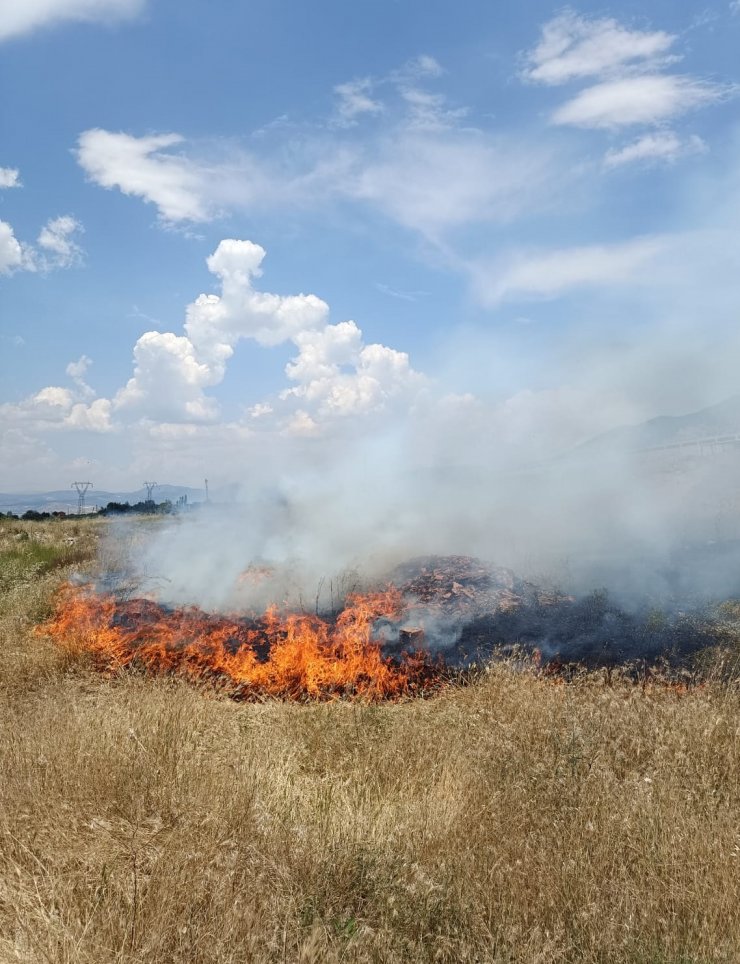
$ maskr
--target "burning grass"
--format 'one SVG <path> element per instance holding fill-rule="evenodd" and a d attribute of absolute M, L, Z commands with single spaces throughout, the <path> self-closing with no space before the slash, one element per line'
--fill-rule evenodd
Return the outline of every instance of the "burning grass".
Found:
<path fill-rule="evenodd" d="M 372 700 L 400 698 L 439 689 L 446 676 L 443 664 L 422 652 L 407 652 L 394 659 L 384 656 L 379 642 L 373 639 L 372 626 L 380 618 L 398 618 L 404 607 L 398 590 L 351 595 L 335 620 L 302 614 L 280 615 L 274 607 L 258 618 L 221 617 L 190 608 L 171 610 L 143 598 L 125 601 L 66 584 L 58 593 L 53 617 L 37 629 L 38 634 L 48 636 L 70 656 L 89 656 L 95 667 L 108 675 L 134 665 L 153 675 L 173 674 L 222 686 L 235 698 L 333 699 L 341 696 Z"/>
<path fill-rule="evenodd" d="M 118 673 L 107 679 L 32 631 L 42 614 L 49 616 L 62 571 L 24 577 L 0 598 L 0 960 L 5 963 L 234 964 L 238 962 L 480 962 L 538 964 L 704 964 L 736 961 L 740 938 L 740 687 L 731 679 L 710 678 L 687 690 L 633 682 L 620 671 L 578 672 L 567 685 L 529 667 L 495 664 L 470 687 L 445 686 L 434 700 L 296 702 L 289 699 L 242 703 L 176 677 Z"/>

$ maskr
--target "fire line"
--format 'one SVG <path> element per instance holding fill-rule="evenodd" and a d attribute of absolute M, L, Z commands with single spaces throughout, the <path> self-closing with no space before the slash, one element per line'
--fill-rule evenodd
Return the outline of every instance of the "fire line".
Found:
<path fill-rule="evenodd" d="M 225 688 L 234 698 L 255 699 L 270 697 L 297 700 L 326 700 L 348 697 L 374 701 L 417 695 L 440 688 L 446 678 L 444 664 L 421 651 L 405 652 L 395 659 L 383 655 L 381 643 L 373 638 L 373 624 L 381 617 L 399 618 L 404 608 L 401 594 L 395 588 L 350 597 L 335 620 L 297 613 L 280 614 L 274 606 L 258 617 L 210 615 L 196 608 L 168 609 L 147 599 L 122 600 L 68 584 L 59 591 L 53 616 L 36 630 L 38 634 L 50 637 L 62 650 L 75 655 L 88 654 L 97 670 L 110 675 L 128 667 L 137 667 L 153 675 L 173 674 L 197 681 L 208 681 Z"/>

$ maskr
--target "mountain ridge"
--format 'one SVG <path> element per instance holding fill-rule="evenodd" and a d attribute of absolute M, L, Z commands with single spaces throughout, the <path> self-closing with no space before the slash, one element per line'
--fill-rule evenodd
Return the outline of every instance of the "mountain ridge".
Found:
<path fill-rule="evenodd" d="M 736 394 L 710 406 L 681 415 L 660 415 L 634 425 L 620 426 L 598 435 L 576 446 L 575 451 L 582 453 L 608 447 L 637 450 L 657 447 L 740 433 L 740 394 Z"/>

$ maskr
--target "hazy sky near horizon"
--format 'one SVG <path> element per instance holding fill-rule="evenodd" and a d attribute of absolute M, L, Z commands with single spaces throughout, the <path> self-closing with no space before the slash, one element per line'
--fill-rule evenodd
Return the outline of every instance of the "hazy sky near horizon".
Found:
<path fill-rule="evenodd" d="M 278 473 L 295 457 L 320 468 L 331 451 L 366 440 L 365 458 L 412 450 L 412 464 L 470 463 L 494 458 L 508 465 L 547 457 L 615 425 L 697 408 L 738 392 L 740 277 L 740 1 L 686 7 L 662 0 L 600 4 L 445 2 L 298 0 L 26 0 L 0 3 L 0 75 L 5 93 L 0 113 L 0 490 L 58 488 L 83 475 L 101 488 L 138 488 L 144 477 L 186 484 L 239 480 L 259 463 Z"/>

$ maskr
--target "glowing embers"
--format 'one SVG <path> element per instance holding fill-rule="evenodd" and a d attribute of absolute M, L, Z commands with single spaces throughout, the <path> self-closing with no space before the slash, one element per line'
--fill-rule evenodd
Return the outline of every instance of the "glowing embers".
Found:
<path fill-rule="evenodd" d="M 405 653 L 394 659 L 384 656 L 371 628 L 380 617 L 397 618 L 403 611 L 402 597 L 396 590 L 349 596 L 344 610 L 333 621 L 303 614 L 280 615 L 274 607 L 258 618 L 214 616 L 193 608 L 169 610 L 143 598 L 125 601 L 68 585 L 59 592 L 53 617 L 36 631 L 51 638 L 63 649 L 74 654 L 89 654 L 98 670 L 110 674 L 129 666 L 137 666 L 152 674 L 174 673 L 196 680 L 208 680 L 227 688 L 236 698 L 331 699 L 346 696 L 372 700 L 393 699 L 434 690 L 442 684 L 446 675 L 443 664 L 420 652 Z"/>

